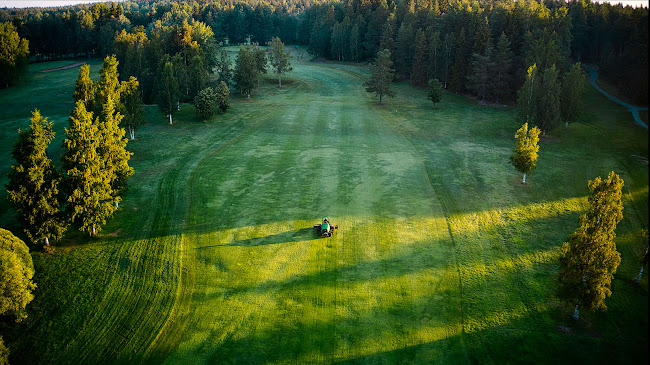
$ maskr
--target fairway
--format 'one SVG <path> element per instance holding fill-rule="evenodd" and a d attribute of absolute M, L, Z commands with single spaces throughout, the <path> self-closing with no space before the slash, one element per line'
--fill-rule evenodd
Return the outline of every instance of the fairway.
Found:
<path fill-rule="evenodd" d="M 280 90 L 273 74 L 268 74 L 250 100 L 237 96 L 230 110 L 206 122 L 198 120 L 191 105 L 183 105 L 171 126 L 155 106 L 145 106 L 148 122 L 126 147 L 133 152 L 131 187 L 115 216 L 95 240 L 71 231 L 53 255 L 34 253 L 37 289 L 25 322 L 2 329 L 20 363 L 317 364 L 342 363 L 392 364 L 533 363 L 577 362 L 640 363 L 647 360 L 648 293 L 647 274 L 638 288 L 632 283 L 644 250 L 638 233 L 648 225 L 648 133 L 633 122 L 629 112 L 589 88 L 584 95 L 587 110 L 578 123 L 559 128 L 541 140 L 538 167 L 522 186 L 521 177 L 508 162 L 519 123 L 511 106 L 482 106 L 465 97 L 447 92 L 434 108 L 423 91 L 402 83 L 394 86 L 398 96 L 379 105 L 361 86 L 368 77 L 366 66 L 309 62 L 296 56 L 294 71 L 285 76 Z M 577 227 L 579 215 L 587 209 L 587 181 L 613 170 L 624 179 L 624 219 L 617 230 L 617 246 L 622 257 L 606 312 L 584 313 L 580 322 L 570 321 L 572 308 L 559 300 L 555 292 L 560 246 Z M 12 106 L 0 111 L 2 170 L 8 171 L 16 128 L 28 126 L 29 110 L 36 106 L 55 123 L 56 139 L 50 150 L 57 161 L 78 68 L 42 73 L 37 70 L 66 66 L 64 62 L 32 65 L 24 85 L 0 92 L 0 104 Z M 325 216 L 339 228 L 331 238 L 318 238 L 313 227 Z M 2 197 L 1 226 L 17 230 L 8 202 Z M 56 95 L 58 103 L 25 101 L 39 87 L 44 95 Z M 91 61 L 91 76 L 96 80 L 100 61 Z"/>

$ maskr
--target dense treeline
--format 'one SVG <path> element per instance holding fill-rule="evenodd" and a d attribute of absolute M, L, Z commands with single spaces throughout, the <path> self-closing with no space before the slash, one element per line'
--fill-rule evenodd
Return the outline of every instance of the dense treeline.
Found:
<path fill-rule="evenodd" d="M 137 1 L 42 9 L 0 9 L 0 21 L 12 21 L 20 36 L 29 40 L 32 61 L 84 56 L 104 56 L 113 52 L 115 34 L 139 32 L 150 35 L 184 24 L 198 24 L 211 30 L 214 42 L 219 44 L 266 43 L 278 35 L 287 44 L 306 44 L 315 56 L 344 61 L 363 62 L 373 60 L 380 48 L 390 50 L 398 79 L 409 79 L 423 88 L 429 79 L 438 78 L 449 90 L 471 92 L 482 100 L 512 99 L 524 81 L 527 69 L 534 64 L 542 71 L 554 64 L 561 79 L 575 61 L 598 65 L 608 78 L 635 91 L 635 102 L 647 103 L 648 9 L 593 3 L 588 0 L 573 1 L 503 0 L 350 0 L 337 2 L 294 0 L 259 1 L 255 0 L 210 0 L 175 2 L 164 1 Z M 214 63 L 209 54 L 202 59 L 208 72 Z M 147 80 L 140 75 L 143 89 L 147 90 Z M 150 93 L 144 93 L 145 100 L 151 101 Z"/>

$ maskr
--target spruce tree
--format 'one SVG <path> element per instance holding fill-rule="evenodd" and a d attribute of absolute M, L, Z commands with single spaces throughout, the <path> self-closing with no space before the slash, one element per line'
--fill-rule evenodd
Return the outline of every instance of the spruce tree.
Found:
<path fill-rule="evenodd" d="M 220 50 L 219 57 L 217 61 L 217 73 L 219 76 L 219 80 L 225 82 L 229 86 L 233 86 L 233 71 L 231 68 L 231 62 L 226 50 Z"/>
<path fill-rule="evenodd" d="M 168 57 L 166 57 L 160 62 L 156 86 L 156 100 L 159 110 L 169 117 L 169 123 L 172 124 L 172 116 L 177 110 L 177 105 L 179 101 L 178 83 L 177 82 L 174 75 L 174 68 Z"/>
<path fill-rule="evenodd" d="M 441 43 L 440 32 L 433 32 L 430 26 L 427 30 L 428 51 L 427 53 L 428 59 L 427 63 L 428 67 L 428 71 L 427 75 L 429 78 L 433 77 L 438 79 L 442 78 L 442 74 L 440 70 L 441 69 L 440 65 L 442 64 L 441 51 Z"/>
<path fill-rule="evenodd" d="M 128 178 L 133 174 L 133 168 L 128 165 L 128 161 L 133 153 L 126 151 L 127 140 L 125 137 L 125 130 L 120 127 L 123 117 L 121 113 L 115 111 L 115 105 L 109 96 L 98 119 L 98 124 L 99 142 L 97 151 L 104 164 L 104 170 L 109 180 L 116 208 L 121 200 L 121 196 L 126 191 Z"/>
<path fill-rule="evenodd" d="M 100 79 L 95 86 L 95 104 L 93 109 L 94 115 L 100 115 L 104 105 L 107 101 L 110 97 L 117 106 L 121 101 L 121 94 L 122 86 L 119 80 L 118 66 L 118 62 L 115 55 L 105 57 L 102 68 L 100 70 Z"/>
<path fill-rule="evenodd" d="M 538 99 L 539 87 L 540 83 L 536 65 L 534 64 L 528 68 L 525 82 L 518 93 L 517 106 L 517 118 L 520 120 L 525 120 L 526 123 L 533 123 L 536 119 L 537 97 Z"/>
<path fill-rule="evenodd" d="M 291 56 L 289 53 L 284 51 L 284 45 L 279 37 L 276 37 L 272 39 L 270 44 L 271 48 L 271 52 L 269 54 L 269 60 L 274 71 L 278 74 L 279 88 L 283 87 L 281 81 L 282 74 L 286 73 L 292 70 L 292 67 L 290 62 Z"/>
<path fill-rule="evenodd" d="M 529 130 L 528 129 L 528 123 L 526 123 L 515 133 L 516 145 L 510 160 L 511 164 L 519 171 L 523 173 L 522 183 L 525 184 L 526 180 L 526 174 L 535 168 L 537 160 L 539 147 L 538 144 L 540 131 L 536 126 Z"/>
<path fill-rule="evenodd" d="M 65 183 L 67 196 L 66 209 L 67 216 L 73 225 L 83 232 L 89 232 L 91 236 L 95 235 L 112 215 L 116 209 L 111 186 L 111 176 L 99 154 L 99 142 L 100 136 L 98 123 L 93 123 L 93 113 L 86 110 L 83 102 L 78 100 L 70 118 L 70 128 L 66 130 L 66 138 L 63 143 L 64 151 L 62 157 L 62 162 L 65 173 Z"/>
<path fill-rule="evenodd" d="M 80 100 L 84 102 L 87 109 L 91 110 L 94 108 L 95 98 L 95 86 L 89 75 L 89 65 L 82 65 L 80 68 L 78 78 L 76 84 L 75 91 L 73 95 L 75 102 Z"/>
<path fill-rule="evenodd" d="M 427 42 L 426 37 L 423 31 L 419 29 L 416 34 L 415 41 L 415 51 L 413 63 L 412 74 L 413 83 L 419 87 L 424 87 L 427 82 Z"/>
<path fill-rule="evenodd" d="M 441 100 L 443 89 L 442 83 L 437 79 L 433 79 L 428 81 L 428 97 L 433 103 L 435 107 L 435 104 L 441 101 Z"/>
<path fill-rule="evenodd" d="M 558 81 L 558 72 L 554 64 L 549 68 L 545 69 L 541 79 L 538 96 L 536 102 L 536 118 L 534 122 L 542 130 L 542 134 L 544 135 L 560 125 L 560 97 L 561 87 Z"/>
<path fill-rule="evenodd" d="M 491 94 L 494 87 L 494 71 L 495 65 L 493 53 L 494 49 L 492 42 L 488 39 L 487 43 L 484 48 L 484 53 L 482 54 L 473 53 L 472 56 L 473 60 L 471 73 L 468 76 L 469 89 L 481 98 L 481 102 L 485 102 L 486 98 Z"/>
<path fill-rule="evenodd" d="M 511 93 L 510 85 L 512 81 L 511 71 L 512 69 L 513 57 L 509 40 L 505 33 L 502 33 L 498 40 L 495 52 L 495 59 L 493 77 L 493 92 L 497 103 L 499 103 L 499 99 Z"/>
<path fill-rule="evenodd" d="M 585 80 L 580 63 L 575 63 L 569 72 L 565 77 L 562 83 L 561 96 L 560 94 L 561 106 L 560 104 L 561 119 L 565 121 L 565 127 L 568 127 L 568 122 L 575 122 L 578 116 L 581 112 L 583 108 L 582 98 L 582 94 L 585 84 Z"/>
<path fill-rule="evenodd" d="M 394 76 L 394 71 L 392 68 L 392 63 L 389 50 L 380 50 L 377 54 L 376 62 L 370 65 L 371 76 L 369 81 L 364 84 L 367 92 L 374 93 L 379 96 L 379 104 L 382 104 L 382 98 L 385 94 L 390 97 L 394 97 L 395 93 L 389 88 Z"/>
<path fill-rule="evenodd" d="M 14 315 L 18 322 L 27 317 L 24 312 L 25 306 L 35 298 L 32 292 L 36 287 L 32 280 L 34 273 L 33 261 L 26 244 L 7 230 L 0 228 L 0 316 L 8 314 Z"/>
<path fill-rule="evenodd" d="M 456 41 L 454 33 L 447 33 L 445 36 L 441 51 L 442 65 L 442 76 L 445 90 L 447 88 L 450 77 L 450 73 L 452 68 L 452 64 L 455 54 L 454 49 L 455 51 Z"/>
<path fill-rule="evenodd" d="M 470 56 L 470 47 L 467 38 L 464 26 L 461 30 L 456 43 L 453 66 L 451 75 L 451 86 L 454 91 L 465 91 L 465 88 L 468 71 L 469 63 L 467 60 Z"/>
<path fill-rule="evenodd" d="M 399 29 L 396 42 L 395 67 L 398 76 L 402 78 L 410 78 L 410 75 L 413 61 L 414 45 L 414 33 L 412 25 L 410 21 L 406 21 L 401 24 Z"/>
<path fill-rule="evenodd" d="M 18 164 L 12 166 L 12 170 L 9 175 L 9 183 L 7 187 L 7 192 L 10 200 L 18 212 L 20 222 L 27 237 L 34 243 L 44 240 L 45 245 L 49 245 L 50 239 L 57 240 L 61 238 L 67 227 L 61 212 L 62 197 L 61 192 L 61 178 L 52 161 L 47 154 L 47 149 L 55 135 L 52 129 L 52 122 L 41 116 L 40 111 L 36 110 L 32 113 L 31 124 L 28 130 L 20 132 L 19 139 L 14 148 L 12 154 Z"/>
<path fill-rule="evenodd" d="M 585 307 L 591 310 L 607 309 L 604 300 L 611 295 L 611 282 L 621 260 L 614 241 L 616 227 L 623 217 L 623 207 L 621 199 L 624 182 L 613 170 L 605 180 L 598 177 L 587 184 L 591 194 L 588 198 L 589 207 L 587 212 L 579 218 L 580 226 L 562 246 L 562 255 L 560 261 L 559 284 L 560 294 L 566 299 L 575 304 L 574 318 L 578 320 L 580 307 Z"/>
<path fill-rule="evenodd" d="M 123 83 L 122 98 L 122 103 L 120 113 L 124 116 L 121 122 L 121 126 L 128 132 L 130 140 L 134 140 L 135 136 L 135 130 L 146 122 L 144 117 L 144 113 L 142 109 L 142 102 L 139 89 L 139 82 L 135 77 L 131 76 L 128 82 Z"/>

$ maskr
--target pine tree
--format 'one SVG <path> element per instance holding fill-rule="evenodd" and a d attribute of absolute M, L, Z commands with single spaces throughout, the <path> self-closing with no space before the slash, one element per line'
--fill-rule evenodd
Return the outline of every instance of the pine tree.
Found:
<path fill-rule="evenodd" d="M 526 121 L 526 123 L 533 123 L 536 119 L 536 109 L 540 83 L 536 65 L 534 64 L 528 68 L 525 82 L 518 93 L 517 106 L 517 118 Z"/>
<path fill-rule="evenodd" d="M 113 203 L 114 199 L 112 193 L 110 176 L 98 152 L 100 134 L 98 128 L 98 123 L 93 123 L 93 113 L 86 110 L 83 102 L 78 100 L 70 118 L 70 129 L 66 129 L 66 138 L 63 143 L 64 151 L 62 157 L 62 162 L 65 173 L 65 182 L 67 197 L 66 211 L 72 224 L 82 231 L 89 232 L 91 236 L 95 235 L 112 215 L 116 208 Z"/>
<path fill-rule="evenodd" d="M 428 97 L 433 103 L 435 107 L 435 104 L 441 101 L 441 100 L 443 89 L 442 83 L 437 79 L 433 79 L 428 81 Z"/>
<path fill-rule="evenodd" d="M 468 88 L 476 93 L 481 98 L 481 102 L 485 102 L 486 98 L 491 94 L 494 86 L 493 82 L 495 65 L 493 53 L 494 49 L 489 38 L 484 48 L 484 53 L 482 54 L 473 53 L 472 71 L 468 77 Z"/>
<path fill-rule="evenodd" d="M 269 54 L 269 60 L 272 67 L 278 75 L 279 87 L 281 89 L 281 78 L 282 74 L 286 73 L 292 70 L 292 67 L 290 62 L 291 56 L 289 53 L 284 51 L 284 45 L 278 36 L 271 40 L 270 47 L 271 45 L 271 51 Z"/>
<path fill-rule="evenodd" d="M 568 122 L 574 122 L 583 109 L 582 94 L 585 85 L 584 80 L 585 80 L 580 63 L 575 63 L 562 82 L 561 96 L 560 94 L 561 106 L 560 104 L 561 119 L 565 121 L 565 127 L 568 127 Z"/>
<path fill-rule="evenodd" d="M 217 72 L 219 76 L 219 80 L 225 82 L 229 86 L 233 86 L 233 71 L 231 68 L 231 62 L 229 58 L 226 50 L 220 50 L 219 57 L 217 61 Z"/>
<path fill-rule="evenodd" d="M 535 124 L 542 130 L 542 134 L 544 135 L 560 125 L 560 97 L 561 87 L 558 81 L 558 72 L 554 64 L 549 68 L 545 69 L 541 79 L 537 100 Z"/>
<path fill-rule="evenodd" d="M 616 227 L 623 217 L 623 207 L 621 199 L 624 182 L 613 170 L 605 180 L 598 177 L 587 184 L 591 194 L 588 198 L 589 210 L 579 218 L 580 226 L 563 245 L 559 276 L 560 294 L 568 300 L 576 304 L 574 314 L 575 319 L 579 319 L 579 308 L 583 306 L 591 310 L 601 309 L 606 311 L 605 298 L 611 295 L 611 282 L 621 260 L 614 241 Z"/>
<path fill-rule="evenodd" d="M 413 63 L 412 76 L 413 81 L 416 86 L 421 87 L 425 86 L 427 82 L 427 42 L 426 37 L 423 31 L 420 29 L 416 32 L 415 45 L 416 45 L 414 59 Z"/>
<path fill-rule="evenodd" d="M 395 37 L 393 27 L 393 22 L 387 21 L 384 26 L 381 34 L 380 39 L 379 49 L 387 49 L 391 52 L 391 56 L 395 54 Z"/>
<path fill-rule="evenodd" d="M 95 98 L 95 86 L 93 82 L 89 76 L 89 65 L 82 65 L 79 71 L 79 75 L 76 84 L 75 91 L 73 95 L 75 102 L 80 100 L 84 102 L 87 109 L 91 109 L 94 108 Z"/>
<path fill-rule="evenodd" d="M 61 238 L 67 227 L 61 212 L 62 195 L 60 191 L 61 183 L 61 178 L 47 152 L 48 147 L 55 135 L 52 129 L 52 123 L 42 116 L 36 109 L 32 114 L 30 129 L 20 132 L 19 140 L 14 147 L 12 154 L 18 165 L 12 165 L 7 192 L 10 200 L 18 212 L 20 222 L 27 237 L 34 243 L 43 240 L 47 246 L 50 239 L 57 240 Z"/>
<path fill-rule="evenodd" d="M 123 89 L 121 97 L 123 102 L 121 106 L 120 113 L 124 116 L 121 123 L 121 127 L 125 129 L 129 134 L 130 139 L 134 141 L 135 135 L 135 130 L 146 122 L 144 117 L 144 113 L 142 109 L 142 103 L 140 95 L 138 78 L 131 76 L 128 82 L 123 83 Z"/>
<path fill-rule="evenodd" d="M 26 244 L 7 230 L 0 228 L 0 315 L 13 314 L 18 322 L 27 317 L 24 312 L 25 306 L 35 298 L 32 292 L 36 287 L 32 280 L 34 273 L 33 261 Z"/>
<path fill-rule="evenodd" d="M 516 145 L 510 160 L 511 164 L 519 171 L 523 173 L 522 183 L 525 184 L 527 173 L 536 168 L 537 157 L 538 157 L 537 153 L 539 149 L 538 143 L 540 131 L 536 126 L 529 130 L 528 129 L 528 123 L 526 123 L 515 133 Z"/>
<path fill-rule="evenodd" d="M 179 99 L 178 84 L 174 76 L 174 68 L 168 57 L 166 57 L 160 62 L 156 87 L 156 101 L 160 111 L 169 116 L 170 126 L 172 123 L 172 116 L 177 110 L 177 106 Z"/>
<path fill-rule="evenodd" d="M 379 97 L 379 104 L 382 104 L 382 98 L 384 94 L 390 97 L 394 97 L 395 93 L 389 88 L 394 76 L 394 71 L 392 68 L 392 63 L 389 50 L 382 50 L 377 53 L 376 62 L 370 65 L 371 76 L 370 80 L 364 83 L 367 92 L 376 93 Z"/>
<path fill-rule="evenodd" d="M 497 43 L 495 54 L 495 60 L 493 76 L 493 92 L 496 99 L 496 103 L 499 103 L 499 99 L 509 94 L 511 91 L 510 85 L 512 81 L 511 73 L 513 58 L 509 40 L 505 33 L 502 33 Z"/>
<path fill-rule="evenodd" d="M 253 47 L 249 46 L 244 47 L 240 47 L 238 55 L 235 64 L 235 71 L 234 76 L 235 82 L 241 94 L 246 94 L 249 100 L 250 98 L 250 93 L 259 85 L 260 72 L 258 66 L 258 62 L 255 55 Z"/>
<path fill-rule="evenodd" d="M 450 72 L 452 67 L 452 63 L 455 55 L 454 51 L 456 45 L 456 41 L 454 33 L 447 33 L 445 36 L 441 54 L 442 60 L 441 64 L 443 69 L 442 74 L 444 84 L 444 88 L 446 89 L 450 78 Z"/>
<path fill-rule="evenodd" d="M 189 96 L 190 102 L 197 95 L 199 91 L 205 89 L 206 80 L 207 76 L 205 71 L 203 62 L 200 56 L 194 56 L 191 60 L 189 68 Z"/>
<path fill-rule="evenodd" d="M 127 180 L 133 173 L 133 168 L 127 164 L 132 154 L 126 150 L 127 139 L 125 137 L 125 130 L 120 127 L 123 117 L 121 113 L 115 111 L 115 105 L 109 96 L 98 119 L 98 130 L 99 142 L 97 150 L 98 154 L 104 165 L 104 171 L 110 183 L 113 198 L 117 208 L 121 197 L 128 187 Z"/>
<path fill-rule="evenodd" d="M 413 44 L 414 42 L 414 34 L 411 22 L 407 21 L 402 23 L 398 32 L 396 44 L 395 65 L 396 71 L 399 77 L 410 78 L 410 72 L 412 67 L 414 48 Z"/>

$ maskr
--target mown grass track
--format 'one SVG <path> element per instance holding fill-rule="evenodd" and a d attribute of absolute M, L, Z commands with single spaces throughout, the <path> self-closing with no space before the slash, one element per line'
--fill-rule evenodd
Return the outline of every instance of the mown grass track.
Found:
<path fill-rule="evenodd" d="M 380 106 L 362 90 L 367 71 L 358 66 L 298 62 L 280 91 L 270 74 L 250 102 L 239 98 L 229 112 L 206 123 L 197 120 L 190 105 L 184 106 L 171 127 L 154 107 L 147 107 L 149 123 L 128 146 L 134 153 L 132 189 L 98 240 L 89 241 L 80 234 L 70 234 L 53 257 L 35 254 L 38 288 L 28 319 L 21 325 L 0 324 L 0 331 L 16 354 L 14 363 L 481 363 L 584 361 L 623 363 L 647 360 L 647 278 L 638 289 L 630 283 L 642 254 L 637 232 L 647 225 L 648 169 L 632 156 L 647 156 L 647 137 L 627 123 L 627 115 L 588 90 L 584 98 L 591 108 L 580 123 L 556 131 L 541 143 L 539 166 L 525 187 L 507 162 L 517 125 L 508 107 L 482 107 L 463 97 L 447 93 L 435 109 L 420 90 L 397 84 L 398 97 Z M 623 257 L 607 313 L 584 313 L 580 323 L 569 322 L 570 310 L 553 296 L 559 246 L 577 226 L 577 217 L 586 208 L 586 181 L 615 169 L 626 181 L 624 220 L 619 226 L 617 243 Z M 0 100 L 14 100 L 13 108 L 0 116 L 12 128 L 29 122 L 21 113 L 20 92 L 28 93 L 41 73 L 15 95 L 0 91 Z M 43 88 L 43 96 L 70 91 L 77 69 L 48 73 L 64 91 Z M 317 239 L 310 227 L 327 214 L 341 229 L 331 238 Z M 61 98 L 61 104 L 43 112 L 55 115 L 55 130 L 61 131 L 73 103 Z M 13 131 L 3 126 L 3 138 L 10 141 Z M 2 214 L 0 222 L 12 224 L 11 214 Z M 559 326 L 571 327 L 571 334 L 560 331 Z"/>

